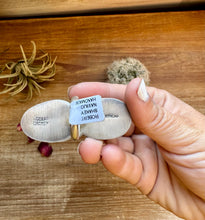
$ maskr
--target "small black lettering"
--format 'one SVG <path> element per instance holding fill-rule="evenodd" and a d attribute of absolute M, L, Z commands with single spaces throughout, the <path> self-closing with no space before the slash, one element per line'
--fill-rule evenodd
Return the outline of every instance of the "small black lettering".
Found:
<path fill-rule="evenodd" d="M 42 116 L 35 116 L 37 117 L 33 118 L 33 125 L 40 126 L 44 126 L 48 124 L 48 117 Z"/>
<path fill-rule="evenodd" d="M 82 116 L 81 119 L 83 121 L 91 120 L 98 119 L 99 119 L 99 115 L 97 114 L 91 114 L 93 115 Z"/>
<path fill-rule="evenodd" d="M 97 107 L 97 103 L 88 103 L 90 104 L 85 104 L 81 105 L 81 109 L 90 108 Z"/>
<path fill-rule="evenodd" d="M 81 112 L 81 116 L 84 115 L 95 113 L 99 112 L 98 111 L 98 109 L 96 108 L 94 109 L 84 110 Z"/>
<path fill-rule="evenodd" d="M 96 97 L 93 97 L 85 99 L 81 100 L 77 100 L 76 102 L 76 105 L 87 103 L 94 102 L 96 102 Z"/>
<path fill-rule="evenodd" d="M 110 113 L 111 114 L 105 114 L 105 118 L 119 118 L 119 115 Z"/>

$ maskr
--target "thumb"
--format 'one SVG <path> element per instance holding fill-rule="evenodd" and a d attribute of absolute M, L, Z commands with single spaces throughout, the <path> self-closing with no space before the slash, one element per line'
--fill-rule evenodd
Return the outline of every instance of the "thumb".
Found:
<path fill-rule="evenodd" d="M 168 92 L 163 92 L 154 88 L 151 97 L 148 93 L 143 79 L 136 78 L 129 83 L 126 89 L 125 96 L 125 101 L 126 103 L 134 123 L 143 133 L 147 135 L 167 150 L 176 153 L 183 153 L 182 151 L 184 147 L 190 145 L 199 138 L 199 131 L 192 126 L 190 122 L 181 115 L 177 113 L 176 109 L 180 109 L 182 112 L 186 105 L 175 97 L 170 95 L 168 98 Z M 162 105 L 158 104 L 160 99 L 164 100 Z M 163 106 L 169 106 L 170 109 L 167 109 Z M 157 102 L 158 103 L 154 102 L 154 97 Z M 173 102 L 175 106 L 171 106 Z M 178 147 L 182 146 L 181 149 Z"/>

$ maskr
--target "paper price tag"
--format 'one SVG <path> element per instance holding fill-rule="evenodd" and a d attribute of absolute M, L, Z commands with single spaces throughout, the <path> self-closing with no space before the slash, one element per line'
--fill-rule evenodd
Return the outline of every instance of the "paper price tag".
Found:
<path fill-rule="evenodd" d="M 89 123 L 103 121 L 105 117 L 104 115 L 102 103 L 101 96 L 97 95 L 95 96 L 89 97 L 77 100 L 71 102 L 69 119 L 69 123 L 72 125 L 86 124 Z"/>

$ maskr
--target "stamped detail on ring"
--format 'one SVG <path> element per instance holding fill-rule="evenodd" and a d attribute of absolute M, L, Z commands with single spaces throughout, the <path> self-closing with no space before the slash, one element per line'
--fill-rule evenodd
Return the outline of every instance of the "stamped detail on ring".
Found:
<path fill-rule="evenodd" d="M 33 118 L 33 125 L 40 126 L 44 126 L 48 124 L 48 117 L 37 116 Z"/>
<path fill-rule="evenodd" d="M 96 122 L 103 121 L 105 117 L 102 104 L 101 96 L 97 95 L 95 96 L 89 97 L 81 99 L 76 100 L 71 102 L 69 119 L 69 123 L 73 125 L 85 124 L 90 123 Z"/>

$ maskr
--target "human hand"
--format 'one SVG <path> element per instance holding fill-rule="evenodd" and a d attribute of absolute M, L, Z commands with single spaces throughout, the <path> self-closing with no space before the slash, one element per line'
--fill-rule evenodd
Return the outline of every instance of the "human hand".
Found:
<path fill-rule="evenodd" d="M 102 162 L 106 169 L 115 175 L 121 177 L 137 187 L 142 193 L 147 195 L 151 199 L 180 217 L 187 219 L 205 219 L 205 116 L 195 110 L 190 106 L 183 102 L 166 91 L 151 87 L 144 88 L 141 79 L 133 79 L 127 86 L 121 85 L 102 83 L 81 83 L 74 86 L 69 90 L 69 97 L 77 96 L 81 98 L 99 94 L 103 97 L 110 97 L 119 99 L 125 102 L 131 115 L 134 125 L 125 136 L 116 139 L 103 142 L 98 140 L 87 138 L 79 144 L 79 152 L 84 162 L 91 164 Z"/>

